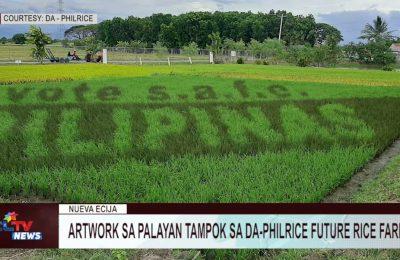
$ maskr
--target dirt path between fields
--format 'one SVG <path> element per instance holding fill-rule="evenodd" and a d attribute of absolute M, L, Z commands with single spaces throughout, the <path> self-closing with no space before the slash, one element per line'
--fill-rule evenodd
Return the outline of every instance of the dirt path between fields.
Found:
<path fill-rule="evenodd" d="M 350 202 L 355 193 L 359 191 L 362 185 L 367 182 L 376 178 L 383 169 L 390 163 L 392 159 L 400 154 L 400 139 L 395 142 L 379 156 L 367 164 L 363 169 L 358 172 L 345 184 L 338 188 L 325 198 L 322 202 L 325 203 L 346 203 Z"/>

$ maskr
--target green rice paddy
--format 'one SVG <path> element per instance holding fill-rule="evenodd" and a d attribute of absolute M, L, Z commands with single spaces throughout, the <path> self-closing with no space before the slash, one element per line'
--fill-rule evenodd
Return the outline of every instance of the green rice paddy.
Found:
<path fill-rule="evenodd" d="M 355 71 L 353 78 L 347 71 L 330 69 L 325 70 L 301 69 L 290 67 L 240 66 L 146 67 L 69 65 L 65 66 L 28 66 L 0 67 L 11 73 L 0 75 L 0 138 L 1 155 L 0 160 L 0 193 L 3 198 L 12 195 L 27 197 L 32 196 L 67 202 L 319 202 L 400 136 L 400 88 L 396 87 L 400 80 L 397 73 Z M 22 72 L 40 75 L 40 70 L 59 70 L 46 77 L 26 80 Z M 70 69 L 80 72 L 75 80 L 67 80 Z"/>

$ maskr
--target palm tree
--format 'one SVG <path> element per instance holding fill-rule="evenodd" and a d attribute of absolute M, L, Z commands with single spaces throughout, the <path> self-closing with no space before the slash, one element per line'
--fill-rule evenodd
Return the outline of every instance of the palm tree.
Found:
<path fill-rule="evenodd" d="M 365 39 L 369 41 L 374 41 L 385 40 L 387 41 L 395 39 L 394 38 L 393 34 L 392 36 L 393 31 L 388 31 L 388 24 L 379 16 L 377 16 L 376 20 L 374 20 L 372 25 L 368 23 L 365 27 L 360 38 L 361 39 Z"/>

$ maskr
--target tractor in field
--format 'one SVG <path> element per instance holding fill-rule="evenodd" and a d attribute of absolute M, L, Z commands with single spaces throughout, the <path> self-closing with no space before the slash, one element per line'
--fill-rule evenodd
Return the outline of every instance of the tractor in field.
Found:
<path fill-rule="evenodd" d="M 77 62 L 81 62 L 81 60 L 77 54 L 75 50 L 74 51 L 72 54 L 69 52 L 68 51 L 67 57 L 55 57 L 53 53 L 50 48 L 46 48 L 46 56 L 48 60 L 52 63 L 62 63 Z"/>

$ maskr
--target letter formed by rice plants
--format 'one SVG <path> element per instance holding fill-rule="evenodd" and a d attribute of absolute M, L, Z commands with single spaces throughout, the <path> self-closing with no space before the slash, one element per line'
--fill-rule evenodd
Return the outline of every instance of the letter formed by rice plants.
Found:
<path fill-rule="evenodd" d="M 231 139 L 236 143 L 240 145 L 244 145 L 248 144 L 253 141 L 249 138 L 249 133 L 257 137 L 270 144 L 276 144 L 282 140 L 282 136 L 271 128 L 271 124 L 264 114 L 260 108 L 251 107 L 246 110 L 250 117 L 243 116 L 236 110 L 224 108 L 219 108 L 220 115 L 223 122 L 228 128 L 228 133 Z"/>
<path fill-rule="evenodd" d="M 1 111 L 0 112 L 0 141 L 4 141 L 8 137 L 10 136 L 10 131 L 16 120 L 15 119 L 9 112 Z"/>
<path fill-rule="evenodd" d="M 288 142 L 296 146 L 307 144 L 317 144 L 328 143 L 334 141 L 327 129 L 324 128 L 314 121 L 303 111 L 299 108 L 293 105 L 286 105 L 281 108 L 282 126 L 286 135 Z"/>
<path fill-rule="evenodd" d="M 25 153 L 28 157 L 33 159 L 39 157 L 44 157 L 48 155 L 48 150 L 44 144 L 45 136 L 45 132 L 46 122 L 48 118 L 48 111 L 44 110 L 34 110 L 31 114 L 27 124 L 24 130 L 24 137 L 26 141 L 27 145 L 25 151 Z"/>
<path fill-rule="evenodd" d="M 203 143 L 211 147 L 216 147 L 220 145 L 220 139 L 218 135 L 218 130 L 212 123 L 210 119 L 210 117 L 204 109 L 192 108 L 191 107 L 190 112 L 195 118 L 196 120 L 197 131 L 198 129 L 200 139 Z"/>
<path fill-rule="evenodd" d="M 374 135 L 374 131 L 363 121 L 357 118 L 354 110 L 341 104 L 328 104 L 320 107 L 320 112 L 325 119 L 332 124 L 335 134 L 338 138 L 343 139 L 352 139 L 357 142 L 365 143 L 373 139 Z"/>
<path fill-rule="evenodd" d="M 115 109 L 113 115 L 113 119 L 116 125 L 116 130 L 114 136 L 114 146 L 118 153 L 123 154 L 127 152 L 131 149 L 133 141 L 132 139 L 132 135 L 131 114 L 129 110 L 123 109 Z"/>
<path fill-rule="evenodd" d="M 148 125 L 148 127 L 144 137 L 144 146 L 151 150 L 159 150 L 164 148 L 163 142 L 165 138 L 172 135 L 181 133 L 184 129 L 186 125 L 186 120 L 184 116 L 176 110 L 169 108 L 164 108 L 160 109 L 144 110 L 143 112 Z"/>
<path fill-rule="evenodd" d="M 96 143 L 92 141 L 83 141 L 79 140 L 79 127 L 78 123 L 82 115 L 82 111 L 79 109 L 72 109 L 68 110 L 64 110 L 62 113 L 62 119 L 59 130 L 59 136 L 57 140 L 58 145 L 61 150 L 63 155 L 68 156 L 91 155 L 98 155 L 104 153 L 105 149 L 104 144 L 100 143 Z"/>

